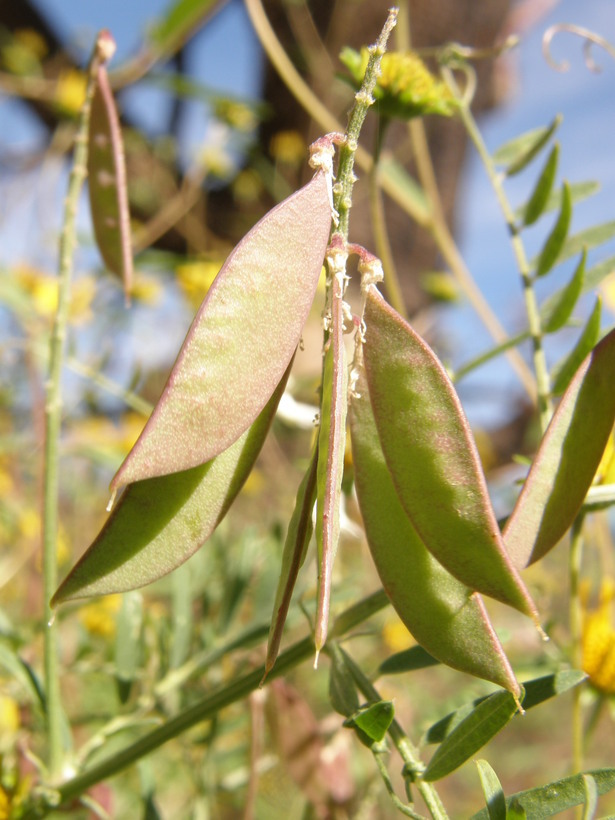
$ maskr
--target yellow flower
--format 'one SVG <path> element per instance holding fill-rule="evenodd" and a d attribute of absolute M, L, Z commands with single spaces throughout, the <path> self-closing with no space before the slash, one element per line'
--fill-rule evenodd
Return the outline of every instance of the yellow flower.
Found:
<path fill-rule="evenodd" d="M 163 289 L 160 281 L 144 274 L 140 271 L 133 284 L 131 294 L 134 301 L 138 301 L 149 306 L 153 306 L 159 303 L 162 295 Z"/>
<path fill-rule="evenodd" d="M 605 484 L 615 483 L 615 433 L 612 432 L 609 438 L 596 473 L 595 479 L 598 483 Z"/>
<path fill-rule="evenodd" d="M 258 123 L 258 119 L 254 110 L 245 104 L 230 100 L 221 99 L 215 102 L 213 112 L 216 117 L 230 126 L 240 131 L 246 132 L 250 132 L 255 129 Z"/>
<path fill-rule="evenodd" d="M 55 100 L 57 105 L 64 111 L 69 114 L 75 115 L 80 111 L 85 99 L 87 84 L 87 78 L 85 73 L 76 69 L 72 68 L 60 73 L 57 83 L 55 93 Z"/>
<path fill-rule="evenodd" d="M 177 278 L 181 288 L 188 299 L 193 306 L 198 307 L 212 284 L 221 266 L 220 260 L 205 260 L 205 259 L 185 263 L 177 266 L 176 271 Z"/>
<path fill-rule="evenodd" d="M 615 271 L 612 271 L 610 275 L 605 279 L 603 281 L 600 287 L 600 290 L 603 296 L 604 302 L 608 309 L 614 313 L 615 313 Z"/>
<path fill-rule="evenodd" d="M 305 142 L 300 133 L 294 130 L 283 130 L 274 134 L 270 141 L 270 152 L 273 158 L 280 163 L 285 165 L 296 166 L 304 162 L 307 150 Z"/>
<path fill-rule="evenodd" d="M 115 616 L 121 605 L 121 595 L 116 594 L 104 597 L 100 600 L 85 606 L 80 610 L 79 617 L 83 625 L 90 634 L 100 636 L 105 638 L 114 637 L 116 629 L 116 621 Z"/>
<path fill-rule="evenodd" d="M 586 611 L 584 620 L 582 640 L 583 670 L 588 674 L 591 684 L 598 690 L 607 695 L 615 694 L 615 629 L 613 625 L 612 610 L 612 603 L 615 596 L 615 583 L 611 578 L 607 578 L 602 581 L 598 608 L 594 610 Z"/>
<path fill-rule="evenodd" d="M 34 311 L 40 316 L 47 319 L 51 318 L 57 310 L 58 296 L 58 279 L 28 265 L 22 265 L 15 269 L 16 276 L 24 292 L 30 295 Z M 91 305 L 95 291 L 95 280 L 91 277 L 84 276 L 76 280 L 72 287 L 71 296 L 70 319 L 73 324 L 83 324 L 91 318 Z"/>
<path fill-rule="evenodd" d="M 407 649 L 414 645 L 415 642 L 404 624 L 397 617 L 393 617 L 385 623 L 382 634 L 384 641 L 388 649 L 392 652 L 396 653 Z"/>
<path fill-rule="evenodd" d="M 20 715 L 18 703 L 8 695 L 0 694 L 0 734 L 5 735 L 16 733 L 20 726 Z"/>

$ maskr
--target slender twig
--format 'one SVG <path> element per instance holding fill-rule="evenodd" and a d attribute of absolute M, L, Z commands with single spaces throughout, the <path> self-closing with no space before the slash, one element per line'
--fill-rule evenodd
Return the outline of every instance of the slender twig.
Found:
<path fill-rule="evenodd" d="M 164 744 L 201 722 L 213 718 L 224 708 L 244 699 L 259 688 L 265 669 L 264 665 L 230 682 L 225 682 L 199 702 L 146 734 L 128 746 L 60 785 L 55 789 L 44 789 L 41 795 L 32 795 L 37 802 L 24 811 L 24 820 L 42 817 L 60 805 L 77 798 L 93 786 L 119 773 Z M 337 618 L 330 633 L 333 638 L 340 638 L 389 604 L 388 599 L 383 590 L 379 590 L 346 610 Z M 284 675 L 313 655 L 313 638 L 309 636 L 292 645 L 279 656 L 275 666 L 268 676 L 268 681 Z"/>
<path fill-rule="evenodd" d="M 100 32 L 91 61 L 86 96 L 81 112 L 79 129 L 76 138 L 73 164 L 69 180 L 59 252 L 58 304 L 51 336 L 45 414 L 45 455 L 43 485 L 43 525 L 44 665 L 47 711 L 48 764 L 49 776 L 52 782 L 60 776 L 62 765 L 61 710 L 57 635 L 49 602 L 57 586 L 57 549 L 59 478 L 59 443 L 62 405 L 61 378 L 70 301 L 70 288 L 73 266 L 73 255 L 76 242 L 76 215 L 79 196 L 86 175 L 87 139 L 91 103 L 94 92 L 98 67 L 110 58 L 115 47 L 109 33 Z"/>
<path fill-rule="evenodd" d="M 583 614 L 580 590 L 581 571 L 583 548 L 583 539 L 582 532 L 584 515 L 582 512 L 576 519 L 571 530 L 571 538 L 569 562 L 569 576 L 570 590 L 569 613 L 572 661 L 576 668 L 582 669 L 582 624 Z M 572 774 L 583 771 L 584 743 L 584 734 L 581 698 L 584 687 L 575 687 L 572 694 L 573 699 L 572 710 Z"/>
<path fill-rule="evenodd" d="M 537 400 L 541 426 L 544 433 L 552 414 L 550 379 L 542 339 L 542 333 L 539 310 L 530 267 L 514 213 L 503 188 L 502 181 L 496 170 L 495 165 L 487 149 L 468 104 L 463 98 L 452 71 L 444 65 L 442 72 L 447 84 L 458 100 L 459 104 L 459 114 L 469 136 L 477 151 L 484 166 L 506 222 L 511 239 L 511 243 L 521 277 L 528 321 L 528 326 L 533 348 L 533 360 L 536 379 Z"/>

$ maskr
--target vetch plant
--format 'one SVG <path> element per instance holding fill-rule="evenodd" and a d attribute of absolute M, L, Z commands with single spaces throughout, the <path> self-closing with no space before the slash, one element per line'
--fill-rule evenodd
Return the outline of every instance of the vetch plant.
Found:
<path fill-rule="evenodd" d="M 110 513 L 99 534 L 56 590 L 55 545 L 60 386 L 74 212 L 67 208 L 62 287 L 52 345 L 46 463 L 45 615 L 48 619 L 43 707 L 47 718 L 47 768 L 15 816 L 40 817 L 85 796 L 86 792 L 207 719 L 215 728 L 223 712 L 313 656 L 316 676 L 328 675 L 330 704 L 360 744 L 368 748 L 394 807 L 407 817 L 421 817 L 415 794 L 433 818 L 447 818 L 446 798 L 435 787 L 526 711 L 583 685 L 580 623 L 575 621 L 583 526 L 594 509 L 615 504 L 612 486 L 594 483 L 615 423 L 615 330 L 602 334 L 599 306 L 594 309 L 574 349 L 554 373 L 548 368 L 542 339 L 567 325 L 588 282 L 597 285 L 599 273 L 586 269 L 587 251 L 615 233 L 612 227 L 570 238 L 575 191 L 565 182 L 554 200 L 558 214 L 535 261 L 527 260 L 522 233 L 551 209 L 560 148 L 552 147 L 526 204 L 517 215 L 509 205 L 502 180 L 525 167 L 550 144 L 558 121 L 489 155 L 474 121 L 458 77 L 472 78 L 466 50 L 450 46 L 440 53 L 441 79 L 436 81 L 416 56 L 389 54 L 384 81 L 378 86 L 383 56 L 398 16 L 392 9 L 375 46 L 344 56 L 357 88 L 346 131 L 328 133 L 311 145 L 312 179 L 269 211 L 231 251 L 199 309 L 148 421 L 111 481 Z M 71 750 L 63 724 L 57 660 L 57 627 L 48 608 L 92 596 L 136 590 L 173 572 L 176 624 L 191 621 L 190 575 L 180 567 L 202 547 L 213 550 L 226 516 L 254 468 L 275 418 L 315 296 L 323 265 L 326 273 L 318 428 L 286 531 L 270 623 L 191 659 L 179 639 L 172 652 L 179 659 L 132 710 L 107 721 L 77 753 Z M 525 296 L 529 329 L 451 376 L 434 351 L 380 291 L 388 286 L 379 259 L 349 238 L 355 160 L 362 125 L 375 99 L 384 101 L 377 114 L 385 121 L 431 113 L 460 117 L 485 162 L 509 228 Z M 464 374 L 530 338 L 541 436 L 523 484 L 505 522 L 497 521 L 475 439 L 454 385 Z M 131 288 L 132 258 L 120 128 L 105 67 L 109 35 L 100 35 L 82 119 L 69 204 L 74 207 L 87 160 L 94 231 L 105 264 Z M 529 618 L 539 653 L 546 621 L 522 572 L 552 551 L 571 530 L 571 650 L 536 677 L 525 678 L 497 630 L 503 608 L 486 603 L 485 596 Z M 442 664 L 497 687 L 441 718 L 427 730 L 422 747 L 411 741 L 394 702 L 382 694 L 378 676 L 403 673 Z M 580 702 L 575 694 L 576 770 L 570 777 L 508 796 L 491 764 L 478 760 L 478 774 L 487 807 L 475 817 L 544 817 L 583 804 L 590 806 L 615 786 L 615 768 L 583 771 L 579 734 Z M 382 588 L 339 613 L 334 568 L 342 533 L 343 499 L 353 483 L 366 539 Z M 417 644 L 386 659 L 373 675 L 354 656 L 351 632 L 390 604 Z M 222 683 L 153 727 L 146 725 L 152 702 L 162 709 L 188 679 L 239 649 L 258 645 L 261 663 Z M 129 705 L 138 670 L 146 611 L 137 592 L 124 597 L 115 660 L 121 703 Z M 280 652 L 285 621 L 314 534 L 317 572 L 315 608 L 305 607 L 310 634 Z M 534 283 L 576 253 L 581 256 L 569 283 L 539 308 Z M 357 256 L 362 304 L 355 315 L 349 303 L 348 258 Z M 400 755 L 404 797 L 390 775 L 389 743 Z M 251 595 L 238 573 L 221 608 L 230 622 L 236 587 Z M 111 736 L 139 727 L 141 736 L 114 749 Z M 436 220 L 430 227 L 450 254 L 448 237 Z M 259 699 L 251 697 L 253 733 L 258 733 Z M 249 761 L 252 801 L 258 761 Z M 435 752 L 424 762 L 424 746 L 435 744 Z M 352 361 L 344 339 L 353 333 Z"/>

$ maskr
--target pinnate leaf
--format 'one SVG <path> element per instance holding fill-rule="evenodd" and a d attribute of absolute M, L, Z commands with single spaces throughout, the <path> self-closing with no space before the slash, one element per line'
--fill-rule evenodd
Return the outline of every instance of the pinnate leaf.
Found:
<path fill-rule="evenodd" d="M 284 378 L 255 422 L 229 449 L 207 463 L 185 471 L 136 482 L 126 489 L 98 536 L 69 574 L 54 595 L 52 606 L 71 599 L 124 591 L 146 585 L 170 572 L 185 561 L 207 540 L 228 510 L 246 479 L 262 446 L 284 388 L 288 373 Z"/>
<path fill-rule="evenodd" d="M 112 490 L 135 481 L 181 471 L 203 464 L 224 451 L 251 425 L 274 391 L 292 357 L 313 300 L 328 241 L 331 217 L 326 176 L 320 170 L 308 184 L 271 210 L 239 243 L 223 265 L 196 316 L 181 349 L 162 395 L 141 435 L 111 483 Z"/>
<path fill-rule="evenodd" d="M 454 668 L 497 683 L 518 695 L 520 688 L 487 616 L 481 599 L 442 567 L 427 550 L 401 505 L 383 455 L 369 400 L 367 385 L 363 374 L 356 383 L 357 395 L 352 398 L 349 415 L 356 489 L 369 547 L 384 588 L 398 615 L 415 638 L 433 657 Z"/>
<path fill-rule="evenodd" d="M 365 314 L 367 332 L 364 347 L 365 368 L 371 403 L 381 446 L 400 501 L 424 545 L 447 570 L 466 586 L 504 602 L 537 619 L 535 606 L 506 552 L 490 501 L 475 442 L 455 391 L 442 365 L 427 345 L 372 287 L 368 293 Z"/>
<path fill-rule="evenodd" d="M 542 214 L 547 204 L 553 185 L 557 169 L 559 156 L 559 147 L 556 143 L 551 151 L 537 182 L 524 211 L 523 224 L 527 226 L 533 224 Z M 568 189 L 568 195 L 570 198 L 570 192 Z"/>
<path fill-rule="evenodd" d="M 504 538 L 510 557 L 518 569 L 539 559 L 556 545 L 571 525 L 579 511 L 596 472 L 615 420 L 615 330 L 612 330 L 588 355 L 575 374 L 562 398 L 540 445 L 516 504 L 504 530 Z"/>
<path fill-rule="evenodd" d="M 550 126 L 531 130 L 509 141 L 496 150 L 493 155 L 493 159 L 496 164 L 504 167 L 507 175 L 511 176 L 523 170 L 537 155 L 548 142 L 561 123 L 563 117 L 557 116 Z"/>

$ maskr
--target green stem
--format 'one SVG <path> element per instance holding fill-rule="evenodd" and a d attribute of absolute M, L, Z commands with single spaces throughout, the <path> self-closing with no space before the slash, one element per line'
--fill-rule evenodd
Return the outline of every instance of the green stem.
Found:
<path fill-rule="evenodd" d="M 443 76 L 459 102 L 459 113 L 466 130 L 476 149 L 485 168 L 508 227 L 513 251 L 521 277 L 529 329 L 533 350 L 533 358 L 537 389 L 537 400 L 542 433 L 546 430 L 552 414 L 550 379 L 542 341 L 542 332 L 539 309 L 533 286 L 533 280 L 530 267 L 513 210 L 504 191 L 502 180 L 488 151 L 473 116 L 468 102 L 463 99 L 451 70 L 443 66 Z"/>
<path fill-rule="evenodd" d="M 404 763 L 404 772 L 411 782 L 415 784 L 434 820 L 447 820 L 448 816 L 434 785 L 421 779 L 421 774 L 424 769 L 424 765 L 420 759 L 418 750 L 412 743 L 398 722 L 393 719 L 388 731 Z M 346 662 L 358 688 L 367 700 L 375 702 L 382 700 L 377 690 L 348 654 L 344 653 Z"/>
<path fill-rule="evenodd" d="M 70 288 L 73 269 L 73 255 L 76 242 L 76 216 L 80 192 L 86 176 L 87 140 L 91 103 L 96 84 L 97 69 L 107 57 L 105 49 L 110 39 L 108 33 L 98 36 L 90 66 L 88 84 L 75 143 L 73 163 L 69 179 L 59 250 L 58 303 L 50 341 L 49 365 L 45 411 L 45 433 L 42 524 L 43 532 L 44 666 L 48 751 L 48 773 L 52 783 L 61 775 L 63 759 L 62 736 L 62 714 L 59 679 L 58 638 L 49 601 L 57 586 L 57 552 L 59 477 L 59 442 L 62 412 L 61 379 L 70 302 Z"/>
<path fill-rule="evenodd" d="M 571 539 L 569 565 L 570 587 L 570 620 L 571 652 L 573 664 L 578 669 L 582 669 L 582 628 L 583 610 L 580 595 L 580 587 L 583 544 L 582 530 L 584 517 L 582 512 L 576 519 L 571 530 Z M 583 771 L 584 743 L 583 719 L 581 699 L 583 688 L 579 686 L 573 689 L 572 721 L 572 774 Z"/>
<path fill-rule="evenodd" d="M 45 789 L 39 797 L 39 802 L 25 811 L 24 818 L 36 818 L 45 816 L 60 805 L 79 797 L 91 787 L 119 773 L 164 744 L 201 722 L 215 717 L 220 710 L 244 699 L 258 688 L 266 669 L 263 665 L 230 683 L 224 683 L 204 699 L 139 739 L 114 755 L 64 783 L 56 789 Z M 338 638 L 357 626 L 388 605 L 388 599 L 382 589 L 345 610 L 336 620 L 331 631 L 332 638 Z M 290 647 L 279 656 L 274 669 L 269 673 L 268 681 L 283 675 L 313 655 L 313 638 L 308 636 Z"/>

